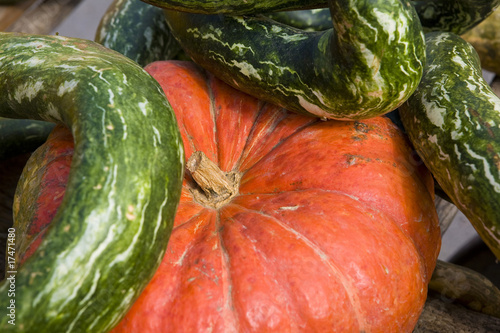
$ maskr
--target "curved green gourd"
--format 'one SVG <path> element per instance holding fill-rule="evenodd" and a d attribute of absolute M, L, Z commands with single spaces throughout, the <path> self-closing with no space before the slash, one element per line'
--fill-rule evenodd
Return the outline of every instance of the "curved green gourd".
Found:
<path fill-rule="evenodd" d="M 331 119 L 364 119 L 384 114 L 395 109 L 412 94 L 420 80 L 425 59 L 424 40 L 422 29 L 415 11 L 406 1 L 390 0 L 382 2 L 360 1 L 330 1 L 330 9 L 335 28 L 320 32 L 307 32 L 286 26 L 264 17 L 247 17 L 193 14 L 179 11 L 164 10 L 171 31 L 187 54 L 196 62 L 229 84 L 249 94 L 300 113 Z"/>
<path fill-rule="evenodd" d="M 436 31 L 446 31 L 458 34 L 462 34 L 469 31 L 491 15 L 496 9 L 500 3 L 500 0 L 483 0 L 479 1 L 465 0 L 454 1 L 444 0 L 439 1 L 433 0 L 412 0 L 411 3 L 415 8 L 425 32 Z M 265 15 L 279 22 L 302 29 L 310 29 L 316 31 L 326 30 L 331 27 L 332 23 L 328 8 L 320 8 L 318 9 L 287 11 L 283 11 L 267 14 Z"/>
<path fill-rule="evenodd" d="M 433 31 L 447 31 L 461 34 L 471 29 L 491 14 L 500 4 L 500 0 L 458 0 L 454 1 L 446 0 L 411 0 L 410 2 L 415 8 L 426 32 Z M 268 13 L 278 11 L 288 11 L 310 9 L 324 8 L 328 6 L 328 0 L 248 0 L 244 1 L 236 0 L 208 0 L 204 1 L 196 0 L 141 0 L 143 1 L 162 8 L 205 14 L 227 14 L 238 15 L 262 13 Z M 290 14 L 291 18 L 294 18 L 296 14 Z M 289 14 L 283 13 L 282 16 L 286 16 Z"/>
<path fill-rule="evenodd" d="M 0 33 L 0 117 L 27 118 L 63 123 L 71 129 L 75 142 L 75 150 L 65 196 L 46 237 L 34 255 L 21 267 L 7 267 L 7 278 L 15 276 L 15 297 L 9 296 L 10 280 L 4 280 L 0 287 L 0 303 L 4 309 L 15 299 L 15 327 L 8 322 L 13 319 L 4 314 L 0 318 L 0 332 L 106 332 L 119 321 L 148 282 L 161 260 L 166 248 L 179 198 L 183 173 L 184 156 L 182 143 L 173 111 L 156 81 L 133 61 L 94 42 L 74 38 Z"/>
<path fill-rule="evenodd" d="M 411 141 L 424 162 L 432 173 L 442 189 L 471 222 L 484 241 L 498 258 L 500 257 L 500 179 L 500 101 L 483 78 L 477 53 L 471 45 L 455 34 L 442 32 L 433 32 L 426 35 L 427 51 L 427 61 L 421 83 L 413 96 L 399 108 L 400 117 Z"/>
<path fill-rule="evenodd" d="M 48 122 L 24 119 L 18 119 L 0 118 L 0 160 L 6 159 L 17 155 L 33 151 L 43 143 L 47 138 L 54 126 L 54 124 Z"/>
<path fill-rule="evenodd" d="M 96 32 L 95 41 L 130 58 L 138 63 L 139 65 L 144 66 L 154 61 L 173 59 L 179 54 L 181 50 L 180 46 L 171 34 L 167 26 L 165 18 L 162 9 L 137 0 L 114 0 L 106 12 L 102 17 Z"/>

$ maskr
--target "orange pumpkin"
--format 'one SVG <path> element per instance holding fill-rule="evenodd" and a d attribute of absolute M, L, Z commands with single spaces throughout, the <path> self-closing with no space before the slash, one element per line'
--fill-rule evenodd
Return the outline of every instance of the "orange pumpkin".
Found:
<path fill-rule="evenodd" d="M 129 312 L 112 332 L 411 332 L 424 305 L 428 283 L 435 265 L 440 246 L 440 234 L 434 202 L 432 177 L 422 164 L 416 161 L 405 136 L 385 117 L 355 122 L 323 121 L 291 113 L 279 107 L 261 102 L 230 87 L 188 62 L 165 61 L 151 64 L 145 68 L 162 86 L 176 114 L 184 143 L 188 164 L 181 200 L 167 251 L 158 271 Z"/>
<path fill-rule="evenodd" d="M 431 274 L 435 266 L 440 246 L 440 234 L 434 202 L 433 180 L 427 169 L 417 160 L 406 138 L 388 118 L 382 117 L 356 122 L 324 121 L 299 115 L 260 101 L 230 87 L 189 62 L 166 61 L 153 63 L 145 67 L 162 86 L 176 114 L 184 142 L 188 168 L 173 231 L 162 263 L 151 281 L 126 316 L 115 328 L 113 332 L 369 332 L 411 332 L 423 307 Z M 67 174 L 53 155 L 62 154 L 62 164 L 70 165 L 67 146 L 72 144 L 69 131 L 59 126 L 52 135 L 39 159 L 47 171 L 42 178 L 45 196 L 60 192 Z M 49 216 L 38 215 L 32 226 L 44 231 Z M 50 208 L 45 200 L 37 200 L 37 210 L 42 212 Z M 32 253 L 40 241 L 43 232 L 26 252 Z"/>

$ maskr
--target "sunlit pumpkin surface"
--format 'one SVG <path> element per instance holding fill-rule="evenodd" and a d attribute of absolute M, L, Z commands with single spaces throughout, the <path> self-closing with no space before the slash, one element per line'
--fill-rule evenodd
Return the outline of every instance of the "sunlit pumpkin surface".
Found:
<path fill-rule="evenodd" d="M 164 259 L 152 280 L 126 316 L 112 332 L 411 332 L 423 307 L 427 293 L 427 285 L 436 262 L 440 246 L 440 234 L 434 202 L 433 180 L 398 128 L 384 117 L 355 122 L 324 121 L 295 114 L 273 105 L 266 104 L 239 92 L 204 72 L 190 62 L 155 62 L 146 68 L 161 84 L 176 114 L 184 142 L 187 160 L 194 152 L 202 152 L 222 170 L 235 190 L 231 195 L 216 203 L 202 191 L 187 170 L 174 228 Z"/>

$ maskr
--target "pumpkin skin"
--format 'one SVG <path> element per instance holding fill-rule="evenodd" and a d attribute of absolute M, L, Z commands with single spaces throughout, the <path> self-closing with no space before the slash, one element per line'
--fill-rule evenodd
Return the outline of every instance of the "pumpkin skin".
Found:
<path fill-rule="evenodd" d="M 188 62 L 164 61 L 147 65 L 146 69 L 161 85 L 176 114 L 188 159 L 195 151 L 202 151 L 224 171 L 240 177 L 237 194 L 216 208 L 196 200 L 197 187 L 189 173 L 185 176 L 181 198 L 165 257 L 153 278 L 125 317 L 111 332 L 412 332 L 426 299 L 427 287 L 440 249 L 440 233 L 434 203 L 433 179 L 427 169 L 417 160 L 406 138 L 388 118 L 380 117 L 356 122 L 324 121 L 299 115 L 260 101 L 232 88 Z"/>
<path fill-rule="evenodd" d="M 22 265 L 36 250 L 45 236 L 46 232 L 62 201 L 69 175 L 74 148 L 73 137 L 69 129 L 63 125 L 57 124 L 48 136 L 47 140 L 30 156 L 20 177 L 14 198 L 13 212 L 19 239 L 18 240 L 19 251 L 16 251 L 16 261 Z M 25 196 L 21 193 L 31 193 Z"/>
<path fill-rule="evenodd" d="M 241 176 L 237 195 L 218 209 L 198 202 L 193 197 L 195 185 L 187 172 L 173 230 L 165 257 L 154 277 L 114 332 L 295 332 L 299 331 L 338 332 L 411 332 L 424 305 L 429 280 L 440 248 L 440 233 L 434 204 L 432 177 L 422 164 L 412 159 L 414 155 L 404 136 L 387 118 L 380 117 L 360 122 L 321 121 L 291 113 L 238 92 L 190 63 L 167 61 L 152 63 L 145 68 L 161 85 L 177 116 L 187 157 L 201 150 L 225 172 L 234 172 Z"/>

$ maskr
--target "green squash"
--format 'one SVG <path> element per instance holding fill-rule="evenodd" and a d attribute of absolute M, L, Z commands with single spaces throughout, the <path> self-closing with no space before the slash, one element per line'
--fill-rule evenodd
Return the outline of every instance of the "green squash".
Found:
<path fill-rule="evenodd" d="M 203 15 L 165 9 L 165 15 L 171 31 L 185 52 L 197 63 L 227 83 L 255 97 L 281 106 L 291 111 L 323 118 L 349 120 L 368 118 L 384 114 L 394 110 L 414 92 L 421 78 L 425 56 L 424 37 L 418 17 L 410 3 L 398 0 L 352 4 L 346 0 L 329 2 L 330 10 L 335 27 L 321 32 L 309 32 L 287 26 L 262 16 Z"/>
<path fill-rule="evenodd" d="M 73 38 L 5 33 L 0 33 L 0 116 L 4 117 L 50 121 L 63 124 L 71 130 L 75 143 L 75 150 L 65 196 L 44 240 L 36 252 L 19 268 L 15 262 L 7 267 L 6 279 L 0 286 L 0 304 L 15 306 L 14 316 L 3 315 L 0 319 L 0 332 L 68 332 L 77 329 L 86 332 L 104 332 L 112 328 L 126 312 L 152 276 L 164 254 L 179 200 L 184 167 L 184 155 L 182 142 L 173 112 L 159 84 L 135 62 L 94 42 Z M 8 256 L 15 255 L 23 233 L 14 224 Z M 15 281 L 15 296 L 11 293 L 12 281 Z"/>
<path fill-rule="evenodd" d="M 96 32 L 95 41 L 130 58 L 143 67 L 153 61 L 173 59 L 179 54 L 181 50 L 180 46 L 170 33 L 162 9 L 137 0 L 114 0 L 108 9 L 102 17 Z"/>
<path fill-rule="evenodd" d="M 399 112 L 404 128 L 418 153 L 439 184 L 440 187 L 469 220 L 482 238 L 499 260 L 500 257 L 500 182 L 500 101 L 483 78 L 478 55 L 472 46 L 457 35 L 445 32 L 433 32 L 426 35 L 427 51 L 427 60 L 423 78 L 416 92 L 400 107 Z"/>

